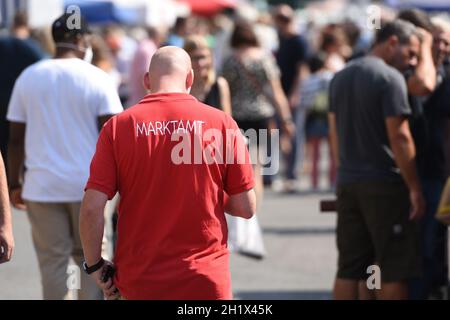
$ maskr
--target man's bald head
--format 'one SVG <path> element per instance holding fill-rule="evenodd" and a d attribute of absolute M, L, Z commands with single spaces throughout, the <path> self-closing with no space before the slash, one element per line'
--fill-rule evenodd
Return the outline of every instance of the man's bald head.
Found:
<path fill-rule="evenodd" d="M 159 92 L 188 92 L 192 86 L 193 78 L 192 66 L 190 57 L 186 51 L 180 48 L 172 46 L 168 46 L 160 48 L 156 51 L 152 58 L 149 70 L 145 82 L 146 86 L 152 93 Z"/>

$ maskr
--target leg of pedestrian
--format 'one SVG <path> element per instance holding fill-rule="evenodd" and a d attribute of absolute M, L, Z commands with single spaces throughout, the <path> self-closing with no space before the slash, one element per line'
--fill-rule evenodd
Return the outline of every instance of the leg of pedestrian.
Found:
<path fill-rule="evenodd" d="M 27 201 L 28 216 L 30 221 L 33 241 L 39 264 L 44 300 L 60 300 L 68 298 L 67 277 L 67 269 L 72 251 L 71 224 L 69 214 L 63 204 L 41 203 Z"/>

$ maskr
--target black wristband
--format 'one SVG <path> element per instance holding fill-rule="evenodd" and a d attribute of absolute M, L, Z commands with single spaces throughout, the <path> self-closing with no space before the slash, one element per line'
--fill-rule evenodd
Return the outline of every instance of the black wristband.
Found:
<path fill-rule="evenodd" d="M 101 268 L 102 268 L 105 262 L 103 258 L 101 258 L 99 262 L 98 262 L 94 265 L 89 267 L 86 263 L 87 262 L 83 262 L 83 268 L 86 274 L 90 275 L 91 274 L 95 272 Z"/>

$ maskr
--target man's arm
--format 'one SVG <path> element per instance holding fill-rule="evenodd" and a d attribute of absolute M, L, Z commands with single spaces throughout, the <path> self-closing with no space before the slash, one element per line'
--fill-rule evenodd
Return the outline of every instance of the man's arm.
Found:
<path fill-rule="evenodd" d="M 105 222 L 104 217 L 104 211 L 108 196 L 101 192 L 92 189 L 88 189 L 85 194 L 81 204 L 79 225 L 80 235 L 86 264 L 90 267 L 96 264 L 101 260 L 102 242 L 104 231 Z M 111 278 L 104 282 L 102 281 L 102 277 L 108 265 L 112 265 L 112 262 L 106 261 L 102 268 L 96 271 L 91 275 L 95 280 L 98 286 L 102 289 L 104 294 L 107 299 L 116 299 L 118 296 L 118 292 Z"/>
<path fill-rule="evenodd" d="M 425 204 L 420 183 L 417 172 L 415 159 L 416 153 L 415 146 L 411 134 L 407 118 L 402 116 L 390 117 L 386 118 L 386 124 L 388 136 L 391 148 L 393 152 L 395 161 L 401 172 L 403 178 L 409 190 L 411 203 L 412 206 L 411 219 L 418 219 L 424 214 Z"/>
<path fill-rule="evenodd" d="M 233 216 L 249 219 L 255 215 L 256 209 L 256 197 L 254 189 L 253 189 L 234 195 L 228 197 L 225 201 L 225 211 L 229 214 Z"/>
<path fill-rule="evenodd" d="M 339 158 L 338 139 L 336 123 L 336 117 L 334 113 L 330 112 L 328 113 L 329 133 L 329 141 L 331 150 L 331 154 L 333 158 L 337 169 L 339 166 Z"/>
<path fill-rule="evenodd" d="M 282 88 L 281 82 L 279 78 L 275 77 L 270 80 L 270 83 L 273 94 L 275 107 L 280 117 L 282 122 L 282 126 L 288 135 L 292 137 L 295 133 L 295 126 L 292 117 L 291 109 L 289 107 L 289 103 L 286 97 Z"/>
<path fill-rule="evenodd" d="M 10 134 L 8 146 L 8 172 L 9 184 L 11 196 L 11 201 L 14 207 L 21 210 L 26 210 L 25 205 L 21 195 L 22 190 L 21 185 L 21 178 L 23 170 L 24 157 L 25 153 L 24 150 L 26 125 L 24 123 L 10 122 Z"/>
<path fill-rule="evenodd" d="M 85 260 L 88 266 L 91 266 L 97 263 L 101 258 L 102 241 L 103 237 L 105 220 L 104 219 L 104 211 L 108 196 L 105 194 L 96 190 L 88 189 L 85 194 L 82 203 L 80 211 L 80 234 Z"/>
<path fill-rule="evenodd" d="M 7 262 L 11 259 L 14 246 L 11 211 L 10 209 L 9 202 L 7 182 L 5 169 L 3 159 L 0 154 L 0 264 Z"/>
<path fill-rule="evenodd" d="M 301 98 L 300 90 L 302 81 L 308 77 L 309 71 L 308 66 L 304 63 L 299 63 L 296 69 L 297 69 L 296 74 L 292 88 L 291 92 L 289 94 L 289 98 L 288 96 L 290 108 L 293 109 L 297 108 L 300 104 Z"/>
<path fill-rule="evenodd" d="M 419 61 L 415 69 L 413 74 L 407 80 L 407 85 L 409 94 L 416 96 L 424 96 L 428 95 L 434 91 L 436 84 L 436 70 L 433 59 L 432 54 L 432 45 L 433 39 L 432 35 L 428 32 L 422 29 L 420 29 L 422 35 L 422 39 L 420 56 Z"/>

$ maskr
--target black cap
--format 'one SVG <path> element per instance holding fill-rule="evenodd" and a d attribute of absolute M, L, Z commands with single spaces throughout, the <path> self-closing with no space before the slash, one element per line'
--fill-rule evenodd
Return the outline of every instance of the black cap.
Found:
<path fill-rule="evenodd" d="M 90 34 L 91 32 L 88 27 L 87 23 L 83 17 L 76 17 L 72 14 L 64 14 L 56 20 L 54 22 L 52 25 L 52 36 L 55 43 L 66 42 L 70 42 L 76 39 L 79 35 Z"/>

